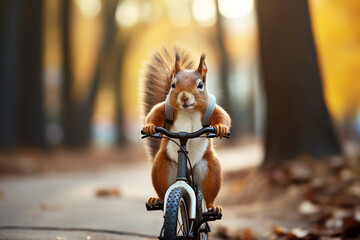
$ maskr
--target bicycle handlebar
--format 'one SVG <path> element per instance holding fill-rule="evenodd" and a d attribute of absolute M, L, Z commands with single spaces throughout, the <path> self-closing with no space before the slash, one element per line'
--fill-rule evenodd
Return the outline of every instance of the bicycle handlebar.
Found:
<path fill-rule="evenodd" d="M 160 127 L 155 127 L 155 131 L 158 133 L 162 133 L 167 136 L 171 138 L 188 138 L 186 139 L 196 138 L 206 133 L 211 133 L 207 136 L 210 138 L 216 137 L 216 128 L 214 127 L 206 127 L 199 130 L 195 132 L 190 133 L 186 132 L 181 132 L 175 133 L 167 130 L 167 129 Z M 228 139 L 230 135 L 230 131 L 228 131 L 226 135 L 222 136 Z M 141 134 L 145 135 L 145 134 L 142 129 L 141 132 Z M 156 137 L 158 136 L 150 135 L 146 135 L 148 136 L 152 136 Z"/>

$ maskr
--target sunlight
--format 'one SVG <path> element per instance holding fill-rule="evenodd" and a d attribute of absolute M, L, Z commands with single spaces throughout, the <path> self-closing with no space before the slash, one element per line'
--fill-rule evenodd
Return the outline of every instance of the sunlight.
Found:
<path fill-rule="evenodd" d="M 119 4 L 118 4 L 115 15 L 116 20 L 117 24 L 118 24 L 125 27 L 130 27 L 136 24 L 139 20 L 139 13 L 137 4 L 133 2 L 129 1 L 126 1 Z"/>
<path fill-rule="evenodd" d="M 219 11 L 221 15 L 227 18 L 234 19 L 243 17 L 249 14 L 253 8 L 254 4 L 253 0 L 219 0 Z"/>
<path fill-rule="evenodd" d="M 205 27 L 209 27 L 215 24 L 216 20 L 216 10 L 214 1 L 210 0 L 195 0 L 193 4 L 192 11 L 195 19 L 201 26 Z"/>
<path fill-rule="evenodd" d="M 100 0 L 77 0 L 76 2 L 82 14 L 89 17 L 93 17 L 100 13 L 101 8 L 101 4 Z"/>
<path fill-rule="evenodd" d="M 149 22 L 151 21 L 152 13 L 152 7 L 150 3 L 148 2 L 142 2 L 140 5 L 140 10 L 139 12 L 141 13 L 139 17 L 139 20 L 142 22 Z"/>
<path fill-rule="evenodd" d="M 173 24 L 178 27 L 183 27 L 189 24 L 191 20 L 191 16 L 188 8 L 184 3 L 183 1 L 172 1 L 168 8 L 168 14 L 170 19 L 172 23 Z"/>

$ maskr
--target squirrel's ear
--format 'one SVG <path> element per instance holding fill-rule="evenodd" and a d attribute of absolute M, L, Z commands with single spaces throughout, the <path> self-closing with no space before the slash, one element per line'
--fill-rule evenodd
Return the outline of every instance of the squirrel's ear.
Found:
<path fill-rule="evenodd" d="M 173 76 L 174 78 L 176 74 L 181 71 L 180 66 L 180 58 L 177 52 L 175 52 L 175 62 L 173 70 Z"/>
<path fill-rule="evenodd" d="M 207 65 L 206 67 L 205 58 L 206 56 L 204 52 L 201 56 L 199 65 L 197 71 L 198 72 L 199 72 L 202 77 L 204 83 L 206 81 Z"/>

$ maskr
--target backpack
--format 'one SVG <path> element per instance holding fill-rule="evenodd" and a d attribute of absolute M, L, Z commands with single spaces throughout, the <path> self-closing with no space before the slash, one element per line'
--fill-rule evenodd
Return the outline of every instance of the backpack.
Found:
<path fill-rule="evenodd" d="M 216 103 L 216 97 L 213 95 L 208 93 L 209 101 L 208 105 L 201 120 L 203 127 L 209 127 L 211 123 L 211 119 Z M 173 110 L 169 103 L 169 94 L 168 94 L 165 101 L 165 127 L 167 130 L 171 130 L 170 129 L 171 124 L 173 124 Z"/>

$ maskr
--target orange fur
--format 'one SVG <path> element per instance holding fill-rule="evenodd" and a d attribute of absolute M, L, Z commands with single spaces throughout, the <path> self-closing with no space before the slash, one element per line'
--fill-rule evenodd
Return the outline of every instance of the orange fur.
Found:
<path fill-rule="evenodd" d="M 164 126 L 165 122 L 165 102 L 161 102 L 153 107 L 147 116 L 145 120 L 146 125 L 143 128 L 144 133 L 153 134 L 155 133 L 155 126 L 162 127 Z"/>
<path fill-rule="evenodd" d="M 231 126 L 231 119 L 225 110 L 218 105 L 216 105 L 211 119 L 211 126 L 216 127 L 217 131 L 217 136 L 222 137 L 228 132 Z"/>
<path fill-rule="evenodd" d="M 168 185 L 168 171 L 170 160 L 165 150 L 161 148 L 161 150 L 156 154 L 154 162 L 152 169 L 152 180 L 154 188 L 160 200 L 163 201 L 164 199 L 165 194 L 169 186 Z"/>
<path fill-rule="evenodd" d="M 221 171 L 221 167 L 219 162 L 214 152 L 212 145 L 212 141 L 210 141 L 208 150 L 207 151 L 204 155 L 203 159 L 208 161 L 208 170 L 202 185 L 202 191 L 203 197 L 206 203 L 206 207 L 209 208 L 213 208 L 215 199 L 220 189 L 222 180 Z"/>

